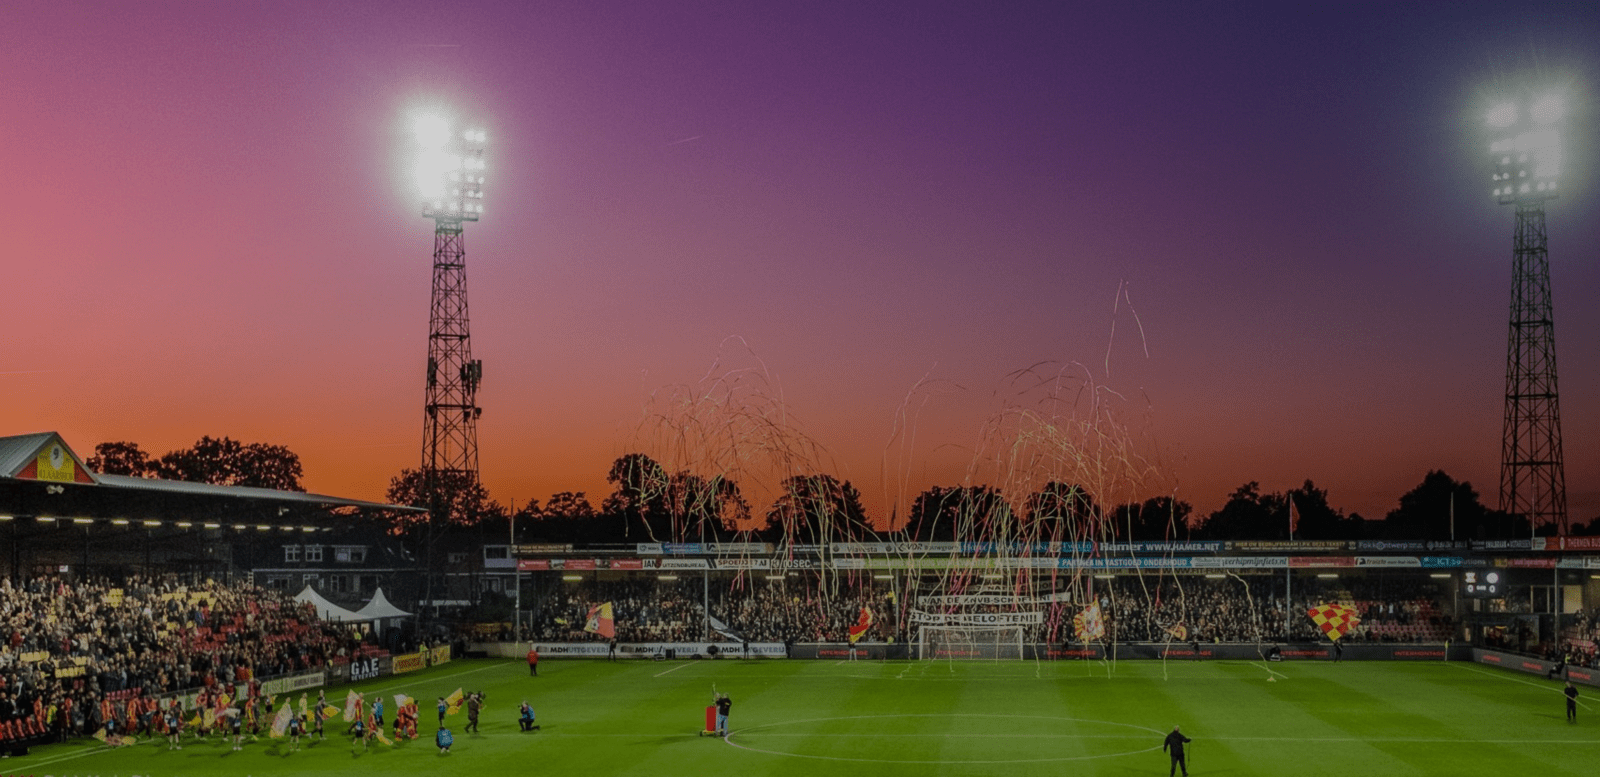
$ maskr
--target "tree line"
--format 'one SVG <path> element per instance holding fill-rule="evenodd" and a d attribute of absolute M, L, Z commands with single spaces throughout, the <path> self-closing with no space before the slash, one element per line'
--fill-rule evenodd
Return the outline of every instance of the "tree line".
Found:
<path fill-rule="evenodd" d="M 1555 533 L 1552 526 L 1530 527 L 1526 518 L 1487 507 L 1471 484 L 1432 470 L 1380 520 L 1333 508 L 1326 492 L 1308 479 L 1299 488 L 1265 493 L 1254 480 L 1237 487 L 1220 508 L 1201 516 L 1185 501 L 1162 495 L 1134 503 L 1103 505 L 1087 490 L 1075 484 L 1052 482 L 1015 504 L 997 489 L 986 486 L 932 486 L 920 494 L 889 529 L 875 527 L 852 483 L 827 474 L 794 475 L 783 480 L 772 503 L 757 515 L 734 479 L 668 470 L 645 453 L 630 453 L 615 459 L 606 477 L 613 490 L 596 507 L 584 492 L 558 492 L 541 504 L 535 499 L 513 511 L 494 500 L 481 484 L 454 473 L 438 473 L 430 485 L 419 470 L 405 469 L 391 480 L 386 496 L 394 504 L 433 507 L 436 525 L 480 528 L 490 534 L 514 520 L 520 541 L 582 544 L 755 541 L 804 544 L 870 540 L 1125 541 L 1252 539 L 1350 540 L 1363 539 L 1427 540 L 1508 539 Z M 108 442 L 97 445 L 88 467 L 102 473 L 302 491 L 299 456 L 281 446 L 202 437 L 194 446 L 153 457 L 131 442 Z M 1569 529 L 1573 534 L 1600 534 L 1599 517 Z"/>

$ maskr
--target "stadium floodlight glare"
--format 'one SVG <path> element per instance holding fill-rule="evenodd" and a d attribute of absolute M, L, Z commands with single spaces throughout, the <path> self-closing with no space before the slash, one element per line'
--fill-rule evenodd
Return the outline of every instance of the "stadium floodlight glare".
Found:
<path fill-rule="evenodd" d="M 1500 204 L 1525 203 L 1546 200 L 1556 196 L 1563 164 L 1562 121 L 1565 116 L 1564 102 L 1558 94 L 1544 94 L 1526 101 L 1526 111 L 1520 102 L 1504 102 L 1489 110 L 1486 120 L 1495 133 L 1489 149 L 1494 165 L 1492 193 Z"/>
<path fill-rule="evenodd" d="M 1491 127 L 1504 128 L 1516 123 L 1517 119 L 1517 106 L 1513 103 L 1501 103 L 1491 108 L 1487 115 L 1487 121 Z"/>
<path fill-rule="evenodd" d="M 487 136 L 484 130 L 472 128 L 457 132 L 450 120 L 441 116 L 429 115 L 417 119 L 413 128 L 416 149 L 412 170 L 416 193 L 422 201 L 424 217 L 447 222 L 477 221 L 483 210 L 482 204 L 485 163 L 483 153 Z"/>

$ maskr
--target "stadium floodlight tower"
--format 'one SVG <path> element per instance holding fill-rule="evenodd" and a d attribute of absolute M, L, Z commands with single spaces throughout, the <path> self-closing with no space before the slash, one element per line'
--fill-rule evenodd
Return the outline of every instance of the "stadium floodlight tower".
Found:
<path fill-rule="evenodd" d="M 423 216 L 434 220 L 435 232 L 426 384 L 422 474 L 432 510 L 449 509 L 438 500 L 440 487 L 470 488 L 478 482 L 477 420 L 482 414 L 475 397 L 482 377 L 481 362 L 471 357 L 463 232 L 465 223 L 478 221 L 483 211 L 484 154 L 485 132 L 479 129 L 457 129 L 443 116 L 421 117 L 414 126 L 417 149 L 414 172 Z M 435 519 L 449 520 L 449 515 L 434 515 Z"/>
<path fill-rule="evenodd" d="M 1562 133 L 1565 108 L 1560 94 L 1539 93 L 1494 105 L 1486 117 L 1494 135 L 1489 149 L 1494 163 L 1493 192 L 1499 203 L 1515 206 L 1512 296 L 1510 310 L 1501 470 L 1500 509 L 1527 518 L 1532 529 L 1551 523 L 1564 534 L 1567 527 L 1567 512 L 1544 204 L 1558 195 L 1563 158 Z"/>

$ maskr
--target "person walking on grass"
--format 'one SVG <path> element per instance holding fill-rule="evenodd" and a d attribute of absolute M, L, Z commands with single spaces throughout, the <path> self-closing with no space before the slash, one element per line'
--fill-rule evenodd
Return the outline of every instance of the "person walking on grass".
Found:
<path fill-rule="evenodd" d="M 1170 777 L 1181 767 L 1183 776 L 1187 777 L 1187 770 L 1184 745 L 1193 740 L 1181 734 L 1179 726 L 1175 725 L 1171 733 L 1167 735 L 1163 745 L 1163 750 L 1169 753 L 1171 760 L 1171 766 L 1168 772 Z"/>
<path fill-rule="evenodd" d="M 717 694 L 715 698 L 715 704 L 717 711 L 716 718 L 717 734 L 724 737 L 728 736 L 728 719 L 731 709 L 731 699 L 725 694 Z"/>
<path fill-rule="evenodd" d="M 466 704 L 468 715 L 468 723 L 464 728 L 464 734 L 468 729 L 475 733 L 480 733 L 478 728 L 479 716 L 482 706 L 482 697 L 481 693 L 475 692 L 468 695 Z"/>
<path fill-rule="evenodd" d="M 1576 723 L 1577 703 L 1577 699 L 1579 694 L 1572 682 L 1568 681 L 1565 686 L 1563 693 L 1566 698 L 1566 717 L 1568 723 Z"/>

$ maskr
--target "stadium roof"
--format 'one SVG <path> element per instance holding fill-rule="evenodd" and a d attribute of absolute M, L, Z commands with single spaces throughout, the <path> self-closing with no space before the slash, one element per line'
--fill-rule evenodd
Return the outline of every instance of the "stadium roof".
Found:
<path fill-rule="evenodd" d="M 18 516 L 46 516 L 81 519 L 179 518 L 187 515 L 255 520 L 274 519 L 290 512 L 326 511 L 341 508 L 369 511 L 421 513 L 426 509 L 302 492 L 239 486 L 228 486 L 92 473 L 56 432 L 0 437 L 0 514 Z"/>

